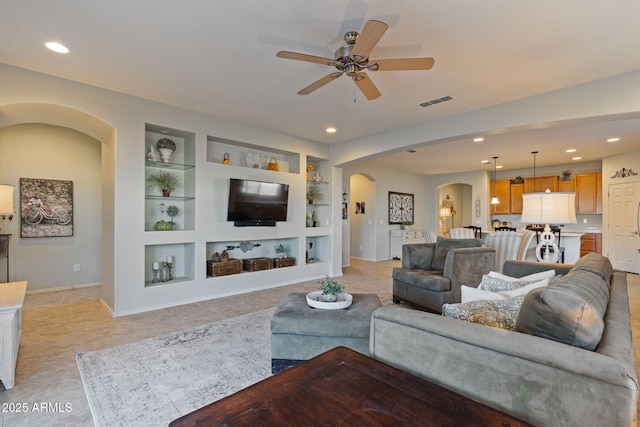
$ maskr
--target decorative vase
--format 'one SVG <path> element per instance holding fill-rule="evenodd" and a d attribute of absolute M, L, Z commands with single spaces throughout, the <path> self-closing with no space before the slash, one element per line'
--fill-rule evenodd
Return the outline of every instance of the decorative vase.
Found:
<path fill-rule="evenodd" d="M 338 295 L 332 294 L 324 294 L 322 295 L 325 302 L 336 302 L 338 298 Z"/>
<path fill-rule="evenodd" d="M 162 189 L 162 193 L 163 197 L 169 197 L 170 195 L 170 190 L 164 189 Z"/>
<path fill-rule="evenodd" d="M 163 162 L 167 163 L 171 160 L 171 156 L 172 156 L 174 150 L 173 150 L 166 148 L 159 148 L 160 155 Z"/>
<path fill-rule="evenodd" d="M 157 221 L 155 225 L 155 230 L 160 231 L 169 231 L 173 229 L 173 224 L 172 222 L 164 221 Z"/>

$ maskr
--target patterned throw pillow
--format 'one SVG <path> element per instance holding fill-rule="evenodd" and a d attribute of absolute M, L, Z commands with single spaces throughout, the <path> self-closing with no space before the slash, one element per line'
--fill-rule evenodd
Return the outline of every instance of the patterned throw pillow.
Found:
<path fill-rule="evenodd" d="M 534 282 L 530 281 L 508 281 L 488 275 L 483 275 L 482 280 L 478 287 L 478 289 L 484 290 L 492 292 L 497 292 L 508 291 L 520 288 Z"/>
<path fill-rule="evenodd" d="M 511 330 L 515 330 L 515 326 L 519 311 L 525 297 L 524 295 L 515 297 L 498 300 L 478 300 L 465 303 L 449 304 L 444 304 L 442 308 L 442 315 L 449 317 L 489 326 Z"/>

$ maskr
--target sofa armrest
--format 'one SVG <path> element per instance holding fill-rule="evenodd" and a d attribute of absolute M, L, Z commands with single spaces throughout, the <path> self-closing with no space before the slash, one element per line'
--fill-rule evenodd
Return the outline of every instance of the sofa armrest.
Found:
<path fill-rule="evenodd" d="M 375 311 L 372 317 L 370 339 L 370 353 L 372 357 L 536 425 L 596 425 L 604 419 L 610 425 L 630 425 L 635 418 L 638 386 L 633 367 L 614 358 L 586 350 L 538 337 L 399 307 L 385 307 Z"/>
<path fill-rule="evenodd" d="M 503 274 L 513 277 L 522 277 L 526 275 L 549 270 L 555 270 L 557 275 L 558 274 L 566 275 L 574 265 L 570 264 L 563 264 L 527 261 L 507 260 L 503 267 Z"/>
<path fill-rule="evenodd" d="M 453 298 L 453 302 L 461 302 L 461 286 L 477 287 L 481 282 L 483 275 L 489 273 L 495 266 L 495 262 L 496 252 L 494 248 L 486 247 L 471 247 L 467 248 L 459 248 L 451 250 L 447 255 L 443 276 L 451 280 L 451 288 L 454 293 Z"/>
<path fill-rule="evenodd" d="M 414 269 L 431 270 L 431 266 L 436 247 L 435 243 L 418 243 L 414 244 L 406 244 L 402 246 L 402 268 L 409 269 Z"/>

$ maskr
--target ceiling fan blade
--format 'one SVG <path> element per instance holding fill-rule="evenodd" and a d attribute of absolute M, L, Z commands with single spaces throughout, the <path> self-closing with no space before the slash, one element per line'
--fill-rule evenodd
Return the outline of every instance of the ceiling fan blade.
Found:
<path fill-rule="evenodd" d="M 388 28 L 387 24 L 383 22 L 374 20 L 369 20 L 365 25 L 363 29 L 357 38 L 350 56 L 354 57 L 358 56 L 364 59 L 368 57 L 370 53 Z"/>
<path fill-rule="evenodd" d="M 372 100 L 377 98 L 381 96 L 381 94 L 371 79 L 364 73 L 360 72 L 359 74 L 362 78 L 358 80 L 354 78 L 355 83 L 368 100 Z"/>
<path fill-rule="evenodd" d="M 285 51 L 281 51 L 276 54 L 277 58 L 282 58 L 309 62 L 322 64 L 331 66 L 335 64 L 335 60 L 327 58 L 310 55 L 292 52 Z"/>
<path fill-rule="evenodd" d="M 344 72 L 335 72 L 326 76 L 297 92 L 300 95 L 307 95 L 332 81 L 341 76 Z"/>
<path fill-rule="evenodd" d="M 377 70 L 375 67 L 370 68 L 373 70 L 382 71 L 411 70 L 430 70 L 434 65 L 434 58 L 402 58 L 400 59 L 385 59 L 370 61 L 378 64 Z"/>

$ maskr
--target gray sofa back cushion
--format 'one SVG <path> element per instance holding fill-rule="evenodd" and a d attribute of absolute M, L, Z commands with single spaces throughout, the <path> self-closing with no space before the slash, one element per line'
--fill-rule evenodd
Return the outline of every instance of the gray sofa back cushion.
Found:
<path fill-rule="evenodd" d="M 437 237 L 436 245 L 431 268 L 434 270 L 438 270 L 443 271 L 445 267 L 445 263 L 447 255 L 452 249 L 474 247 L 480 247 L 484 245 L 482 239 L 452 239 L 441 236 Z"/>
<path fill-rule="evenodd" d="M 594 269 L 603 272 L 607 270 L 608 259 L 599 255 L 584 263 L 574 265 L 570 272 L 558 280 L 550 287 L 534 290 L 527 295 L 520 310 L 516 324 L 516 330 L 522 332 L 542 337 L 589 350 L 594 350 L 600 341 L 605 325 L 603 320 L 606 313 L 609 297 L 609 280 L 604 280 L 599 273 L 592 272 Z"/>
<path fill-rule="evenodd" d="M 582 257 L 574 264 L 574 268 L 591 272 L 599 275 L 609 286 L 611 277 L 613 273 L 613 267 L 609 259 L 599 254 L 591 253 Z"/>

